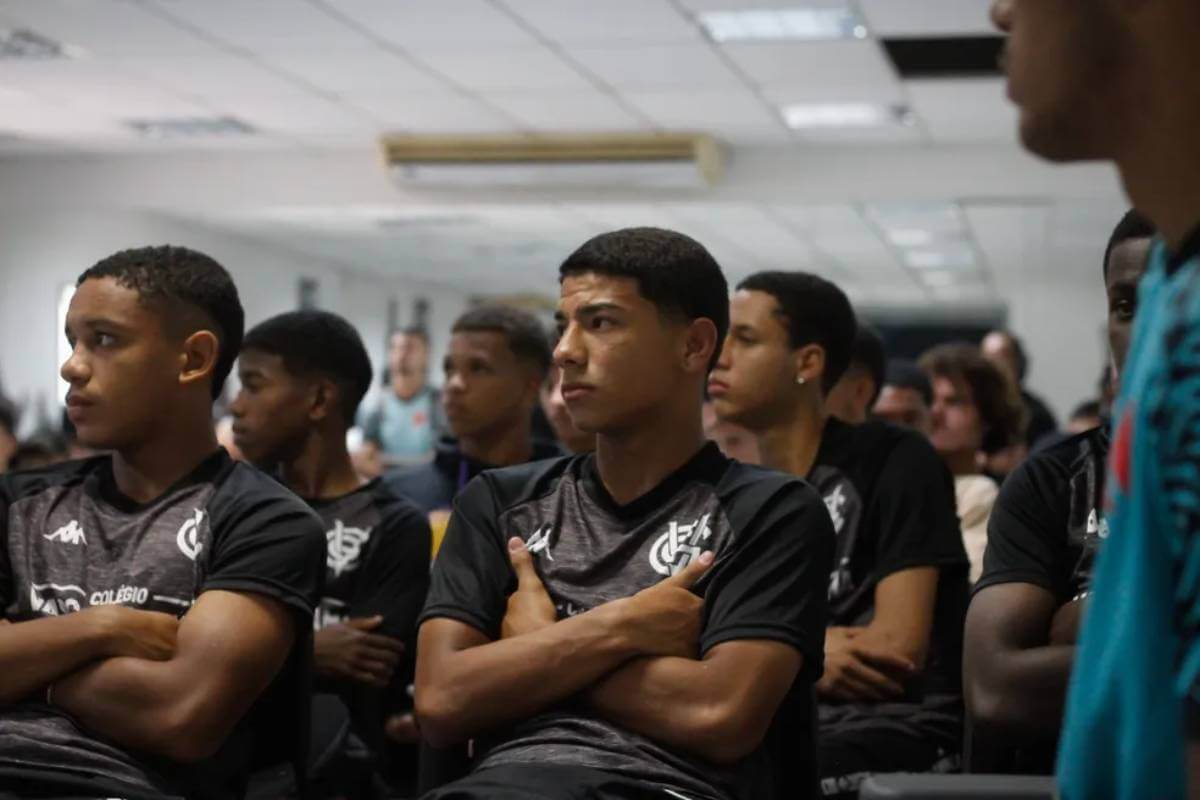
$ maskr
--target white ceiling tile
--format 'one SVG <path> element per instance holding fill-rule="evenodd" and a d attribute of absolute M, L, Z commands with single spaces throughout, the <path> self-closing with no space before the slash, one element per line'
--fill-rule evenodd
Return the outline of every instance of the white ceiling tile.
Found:
<path fill-rule="evenodd" d="M 649 118 L 666 129 L 691 130 L 721 134 L 758 132 L 765 137 L 790 138 L 780 118 L 775 114 L 749 90 L 693 91 L 628 92 L 622 96 Z"/>
<path fill-rule="evenodd" d="M 851 146 L 862 145 L 907 144 L 923 144 L 927 142 L 927 135 L 919 125 L 894 124 L 880 127 L 813 129 L 796 131 L 796 138 L 806 143 Z"/>
<path fill-rule="evenodd" d="M 486 0 L 324 0 L 328 6 L 369 29 L 372 33 L 403 47 L 441 45 L 461 48 L 465 46 L 514 47 L 536 44 L 536 38 L 511 17 Z"/>
<path fill-rule="evenodd" d="M 99 56 L 199 53 L 211 52 L 213 46 L 194 34 L 175 25 L 137 4 L 119 0 L 5 0 L 0 9 L 6 18 L 67 45 L 80 47 L 89 53 Z"/>
<path fill-rule="evenodd" d="M 1017 141 L 1018 111 L 1005 97 L 1005 83 L 1003 79 L 964 79 L 960 80 L 923 80 L 906 82 L 906 88 L 913 109 L 923 121 L 935 141 L 944 142 Z"/>
<path fill-rule="evenodd" d="M 547 47 L 497 50 L 487 49 L 413 49 L 414 56 L 443 76 L 467 89 L 480 92 L 518 90 L 581 89 L 592 86 L 570 65 Z"/>
<path fill-rule="evenodd" d="M 741 79 L 717 53 L 711 45 L 704 43 L 686 43 L 654 46 L 587 48 L 572 48 L 569 53 L 581 65 L 609 85 L 620 89 L 643 90 L 687 88 L 718 89 L 743 85 Z"/>
<path fill-rule="evenodd" d="M 702 37 L 699 26 L 692 19 L 681 13 L 667 0 L 562 0 L 500 0 L 510 9 L 551 40 L 568 44 L 631 42 L 662 43 L 696 41 Z"/>
<path fill-rule="evenodd" d="M 990 22 L 989 11 L 991 0 L 858 0 L 871 32 L 879 37 L 925 37 L 932 36 L 996 34 Z"/>
<path fill-rule="evenodd" d="M 182 21 L 225 43 L 259 52 L 298 50 L 348 49 L 367 46 L 369 39 L 315 5 L 299 0 L 199 0 L 149 0 L 171 17 Z"/>
<path fill-rule="evenodd" d="M 798 81 L 791 84 L 779 84 L 767 86 L 762 89 L 763 96 L 773 105 L 780 108 L 794 104 L 824 104 L 861 103 L 892 106 L 905 104 L 906 100 L 901 81 L 890 81 L 856 85 L 837 85 L 824 82 L 808 82 Z"/>
<path fill-rule="evenodd" d="M 231 97 L 215 107 L 220 113 L 230 114 L 265 132 L 303 134 L 361 132 L 366 137 L 374 131 L 373 125 L 347 106 L 293 89 L 290 93 L 255 97 L 243 95 Z"/>
<path fill-rule="evenodd" d="M 896 79 L 896 73 L 879 44 L 871 40 L 785 43 L 730 43 L 722 46 L 737 65 L 755 82 L 765 85 L 778 84 L 792 86 L 808 83 L 822 83 L 834 88 L 891 85 Z"/>
<path fill-rule="evenodd" d="M 533 130 L 542 131 L 619 131 L 644 129 L 648 126 L 616 102 L 611 96 L 595 90 L 590 91 L 497 93 L 483 94 L 482 99 Z"/>
<path fill-rule="evenodd" d="M 399 55 L 377 47 L 369 46 L 343 51 L 283 52 L 263 55 L 263 61 L 301 79 L 323 91 L 351 95 L 365 91 L 386 90 L 401 92 L 431 92 L 446 89 L 445 83 L 416 67 Z"/>
<path fill-rule="evenodd" d="M 275 94 L 287 95 L 301 88 L 296 82 L 276 74 L 263 64 L 231 54 L 224 53 L 215 57 L 192 57 L 137 59 L 128 59 L 122 62 L 122 66 L 143 76 L 147 79 L 179 93 L 215 102 L 241 96 L 268 97 Z"/>
<path fill-rule="evenodd" d="M 389 131 L 419 133 L 500 133 L 517 131 L 516 124 L 474 98 L 453 94 L 362 93 L 354 96 L 349 102 L 367 111 L 384 122 Z"/>

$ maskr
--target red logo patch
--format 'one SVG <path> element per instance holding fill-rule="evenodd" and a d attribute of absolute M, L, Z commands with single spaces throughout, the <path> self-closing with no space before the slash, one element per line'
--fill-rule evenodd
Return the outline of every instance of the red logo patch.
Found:
<path fill-rule="evenodd" d="M 424 411 L 414 411 L 412 418 L 412 425 L 415 427 L 422 427 L 426 425 L 428 418 Z"/>
<path fill-rule="evenodd" d="M 1133 409 L 1127 409 L 1122 417 L 1112 449 L 1109 467 L 1111 475 L 1116 479 L 1117 485 L 1122 493 L 1128 493 L 1130 486 L 1130 474 L 1133 442 L 1134 436 Z"/>

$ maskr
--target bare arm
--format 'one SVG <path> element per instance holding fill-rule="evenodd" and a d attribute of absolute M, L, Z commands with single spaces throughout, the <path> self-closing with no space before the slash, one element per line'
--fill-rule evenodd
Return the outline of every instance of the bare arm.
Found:
<path fill-rule="evenodd" d="M 163 659 L 170 657 L 174 651 L 177 620 L 169 615 L 140 611 L 119 606 L 98 606 L 74 613 L 10 624 L 0 619 L 0 676 L 0 706 L 18 702 L 82 666 L 98 659 L 124 655 Z"/>
<path fill-rule="evenodd" d="M 204 592 L 179 626 L 177 654 L 168 661 L 154 662 L 138 658 L 112 658 L 87 667 L 54 685 L 53 700 L 89 728 L 125 746 L 187 763 L 212 756 L 282 666 L 294 640 L 296 624 L 291 613 L 281 602 L 259 595 L 220 591 Z"/>
<path fill-rule="evenodd" d="M 875 589 L 875 616 L 856 638 L 861 642 L 867 642 L 910 662 L 918 669 L 922 668 L 927 657 L 932 629 L 939 578 L 939 569 L 935 567 L 919 567 L 894 573 L 883 579 Z"/>
<path fill-rule="evenodd" d="M 984 588 L 973 598 L 966 620 L 964 648 L 964 691 L 966 703 L 977 736 L 1048 736 L 1057 731 L 1061 724 L 1068 682 L 1076 648 L 1070 644 L 1050 644 L 1047 639 L 1059 604 L 1053 594 L 1045 589 L 1028 583 L 1007 583 Z"/>
<path fill-rule="evenodd" d="M 716 645 L 702 660 L 674 657 L 640 658 L 630 662 L 599 682 L 588 694 L 593 708 L 603 718 L 673 748 L 694 753 L 716 763 L 732 764 L 754 751 L 761 743 L 779 706 L 802 666 L 802 655 L 789 645 L 769 640 L 740 640 Z"/>

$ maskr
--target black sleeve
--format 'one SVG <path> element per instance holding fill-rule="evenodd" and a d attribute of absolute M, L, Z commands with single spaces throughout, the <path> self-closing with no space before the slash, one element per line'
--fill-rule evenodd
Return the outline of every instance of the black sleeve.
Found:
<path fill-rule="evenodd" d="M 13 572 L 9 554 L 8 540 L 9 528 L 9 513 L 11 505 L 11 491 L 8 478 L 0 474 L 0 619 L 5 619 L 10 605 L 14 602 L 15 588 Z"/>
<path fill-rule="evenodd" d="M 424 515 L 409 503 L 396 501 L 384 505 L 382 518 L 373 541 L 375 546 L 370 558 L 366 561 L 364 573 L 356 585 L 356 593 L 350 604 L 350 616 L 356 618 L 380 615 L 384 617 L 380 632 L 402 639 L 411 651 L 415 651 L 414 637 L 417 619 L 428 592 L 431 549 L 431 535 L 429 523 Z"/>
<path fill-rule="evenodd" d="M 212 552 L 208 558 L 206 572 L 201 582 L 200 591 L 221 590 L 259 593 L 275 598 L 305 616 L 311 616 L 322 591 L 325 566 L 325 537 L 322 522 L 304 503 L 263 475 L 239 464 L 210 501 Z"/>
<path fill-rule="evenodd" d="M 1069 594 L 1067 577 L 1064 573 L 1069 507 L 1069 496 L 1061 480 L 1055 480 L 1052 470 L 1046 469 L 1044 459 L 1035 456 L 1017 469 L 1003 484 L 989 521 L 987 546 L 984 556 L 983 572 L 973 591 L 1004 583 L 1027 583 L 1039 586 L 1053 593 L 1061 600 Z"/>
<path fill-rule="evenodd" d="M 702 654 L 723 642 L 742 639 L 768 639 L 783 642 L 799 650 L 804 659 L 801 675 L 808 681 L 816 681 L 823 669 L 823 642 L 828 619 L 827 588 L 832 565 L 835 537 L 831 519 L 819 494 L 808 485 L 794 480 L 783 483 L 760 479 L 759 486 L 749 486 L 725 508 L 736 533 L 735 545 L 728 554 L 721 555 L 702 585 L 705 602 L 705 620 L 700 644 Z"/>
<path fill-rule="evenodd" d="M 499 639 L 508 596 L 515 589 L 516 579 L 497 525 L 499 513 L 488 479 L 485 474 L 472 480 L 455 500 L 447 530 L 433 568 L 428 599 L 419 622 L 438 617 L 451 618 L 472 626 L 494 640 Z"/>
<path fill-rule="evenodd" d="M 930 444 L 915 436 L 906 436 L 890 453 L 879 475 L 873 498 L 877 518 L 876 569 L 874 578 L 876 583 L 897 572 L 911 568 L 933 566 L 939 567 L 965 565 L 967 561 L 957 514 L 952 478 Z"/>

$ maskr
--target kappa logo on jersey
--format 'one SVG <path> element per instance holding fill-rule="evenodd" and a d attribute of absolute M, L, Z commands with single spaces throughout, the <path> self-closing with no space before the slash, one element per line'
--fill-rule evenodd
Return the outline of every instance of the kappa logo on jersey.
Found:
<path fill-rule="evenodd" d="M 83 603 L 86 598 L 86 593 L 79 586 L 48 583 L 46 584 L 32 584 L 30 590 L 30 604 L 33 612 L 54 616 L 80 611 Z"/>
<path fill-rule="evenodd" d="M 1087 520 L 1086 534 L 1098 536 L 1101 539 L 1107 539 L 1109 535 L 1109 526 L 1107 520 L 1101 517 L 1096 509 L 1092 509 Z"/>
<path fill-rule="evenodd" d="M 336 520 L 333 528 L 327 531 L 327 565 L 336 575 L 355 570 L 358 566 L 363 546 L 368 542 L 373 529 L 345 526 L 341 520 Z"/>
<path fill-rule="evenodd" d="M 195 561 L 199 554 L 202 546 L 200 538 L 200 526 L 205 512 L 201 510 L 195 510 L 194 515 L 184 522 L 177 535 L 177 544 L 181 552 L 190 560 Z"/>
<path fill-rule="evenodd" d="M 86 545 L 86 537 L 78 521 L 73 519 L 66 525 L 61 527 L 52 533 L 44 536 L 47 541 L 59 541 L 65 544 L 74 545 Z"/>
<path fill-rule="evenodd" d="M 844 484 L 839 483 L 833 490 L 823 498 L 834 527 L 835 533 L 841 533 L 846 521 L 846 508 L 848 501 Z"/>
<path fill-rule="evenodd" d="M 553 561 L 553 557 L 550 551 L 550 536 L 552 532 L 552 525 L 538 527 L 526 541 L 526 548 L 533 555 L 539 555 L 544 551 L 547 559 Z"/>
<path fill-rule="evenodd" d="M 682 570 L 703 552 L 701 545 L 711 538 L 711 530 L 708 524 L 710 514 L 704 516 L 691 524 L 681 525 L 676 521 L 671 521 L 667 530 L 652 545 L 649 555 L 649 563 L 656 572 L 665 576 L 670 576 Z"/>

